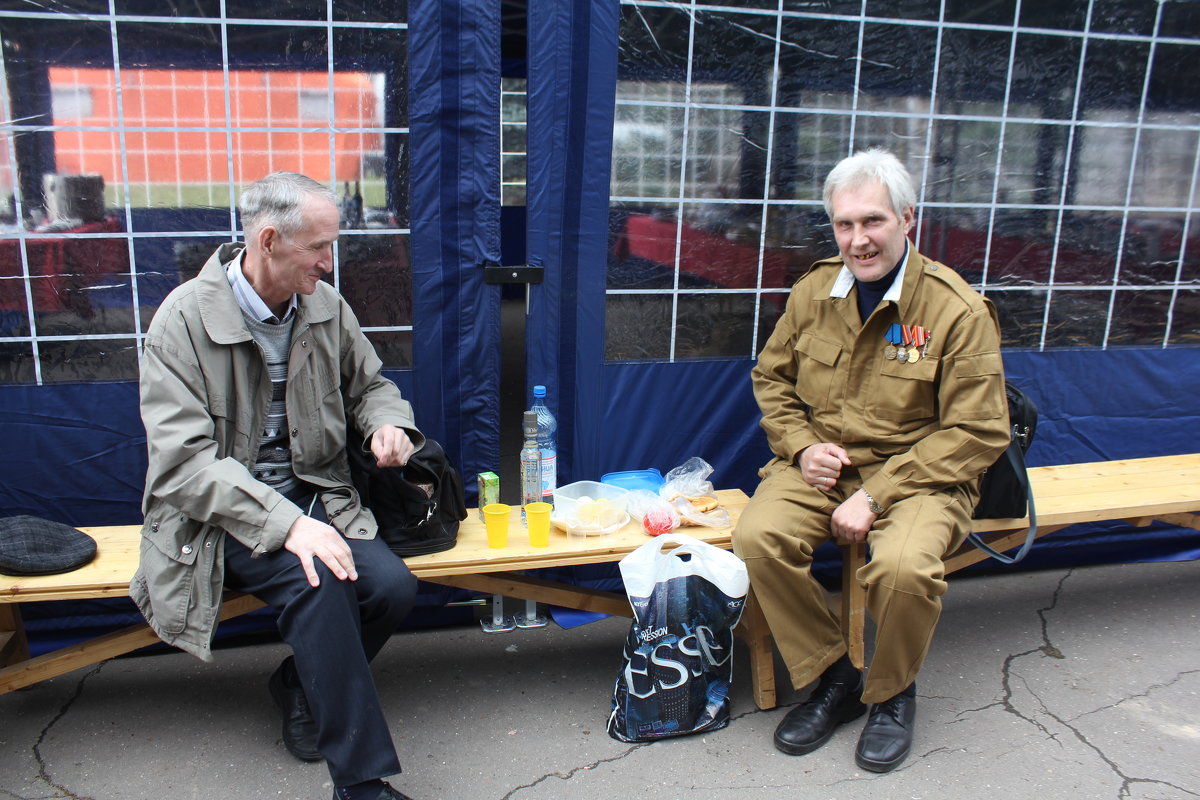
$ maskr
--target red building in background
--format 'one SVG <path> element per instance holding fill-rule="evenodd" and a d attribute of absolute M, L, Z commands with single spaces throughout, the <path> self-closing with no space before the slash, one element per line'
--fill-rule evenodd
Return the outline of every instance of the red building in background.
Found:
<path fill-rule="evenodd" d="M 216 70 L 123 69 L 120 73 L 121 102 L 118 108 L 117 77 L 111 69 L 58 67 L 49 69 L 54 111 L 56 163 L 58 174 L 96 173 L 104 176 L 106 185 L 132 185 L 245 184 L 273 170 L 286 169 L 302 172 L 321 182 L 361 180 L 363 156 L 381 148 L 379 107 L 369 74 L 353 72 L 318 73 L 248 70 L 227 72 Z M 121 172 L 122 128 L 128 178 Z"/>

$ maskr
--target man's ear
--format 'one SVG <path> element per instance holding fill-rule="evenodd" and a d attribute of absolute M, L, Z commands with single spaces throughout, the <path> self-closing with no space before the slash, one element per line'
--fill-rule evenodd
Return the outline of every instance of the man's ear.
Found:
<path fill-rule="evenodd" d="M 278 243 L 280 239 L 277 229 L 272 226 L 265 226 L 259 230 L 256 238 L 259 249 L 262 254 L 267 256 L 272 255 L 273 249 Z"/>

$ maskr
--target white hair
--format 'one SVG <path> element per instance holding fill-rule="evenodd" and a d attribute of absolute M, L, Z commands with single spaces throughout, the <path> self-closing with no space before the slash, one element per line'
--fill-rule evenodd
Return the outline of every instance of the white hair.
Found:
<path fill-rule="evenodd" d="M 336 205 L 337 199 L 333 190 L 304 175 L 295 172 L 279 171 L 268 175 L 247 187 L 240 197 L 239 206 L 241 213 L 243 229 L 248 242 L 259 231 L 268 226 L 274 227 L 282 237 L 290 237 L 304 227 L 303 211 L 306 201 L 313 197 L 323 198 Z"/>
<path fill-rule="evenodd" d="M 872 180 L 877 180 L 884 186 L 897 217 L 902 219 L 907 211 L 915 207 L 916 194 L 910 174 L 904 166 L 891 152 L 877 148 L 857 152 L 839 162 L 830 172 L 825 181 L 823 195 L 825 211 L 832 218 L 832 195 L 840 189 L 858 187 Z"/>

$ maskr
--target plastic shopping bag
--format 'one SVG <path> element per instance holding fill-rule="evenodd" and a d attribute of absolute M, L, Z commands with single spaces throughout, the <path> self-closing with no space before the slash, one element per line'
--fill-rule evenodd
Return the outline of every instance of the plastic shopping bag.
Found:
<path fill-rule="evenodd" d="M 634 617 L 624 648 L 623 666 L 614 683 L 608 733 L 622 742 L 642 742 L 722 728 L 729 722 L 729 692 L 732 676 L 733 630 L 740 618 L 749 584 L 745 565 L 732 553 L 683 534 L 673 533 L 652 538 L 620 561 L 620 569 Z"/>

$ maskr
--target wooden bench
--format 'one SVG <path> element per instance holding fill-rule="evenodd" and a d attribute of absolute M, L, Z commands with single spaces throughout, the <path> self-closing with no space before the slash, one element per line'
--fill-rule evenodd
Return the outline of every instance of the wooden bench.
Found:
<path fill-rule="evenodd" d="M 481 592 L 584 610 L 632 616 L 625 594 L 591 589 L 521 574 L 532 569 L 615 562 L 648 540 L 635 521 L 610 536 L 572 537 L 554 531 L 548 548 L 532 548 L 517 513 L 510 522 L 509 546 L 500 550 L 487 548 L 484 527 L 474 508 L 460 527 L 458 545 L 449 551 L 405 559 L 412 572 L 421 580 Z M 128 596 L 128 585 L 137 565 L 140 542 L 140 525 L 81 529 L 98 541 L 98 555 L 89 565 L 66 574 L 29 577 L 0 576 L 0 694 L 144 647 L 159 641 L 146 624 L 140 623 L 31 659 L 18 608 L 22 603 Z M 738 632 L 751 648 L 756 702 L 762 709 L 775 706 L 772 643 L 758 607 L 748 607 Z M 222 606 L 222 620 L 260 608 L 263 604 L 253 597 L 229 592 Z M 696 528 L 684 529 L 687 534 L 727 549 L 731 547 L 731 529 Z M 749 499 L 739 490 L 718 490 L 718 500 L 730 513 L 732 526 Z"/>
<path fill-rule="evenodd" d="M 624 594 L 584 588 L 523 575 L 522 571 L 538 568 L 614 562 L 647 540 L 636 523 L 610 536 L 577 539 L 552 534 L 550 548 L 532 549 L 519 522 L 514 521 L 507 549 L 487 549 L 484 529 L 473 509 L 460 531 L 459 543 L 453 550 L 406 560 L 415 575 L 422 580 L 486 593 L 623 616 L 632 615 Z M 1077 523 L 1120 520 L 1142 527 L 1155 520 L 1200 530 L 1200 454 L 1034 468 L 1030 470 L 1038 511 L 1039 537 Z M 83 528 L 98 541 L 98 557 L 88 566 L 64 575 L 0 579 L 0 694 L 152 644 L 158 640 L 144 623 L 30 659 L 17 604 L 34 601 L 126 596 L 138 556 L 139 526 L 102 528 Z M 749 648 L 751 678 L 756 706 L 768 710 L 776 705 L 772 637 L 751 594 L 738 632 Z M 864 547 L 844 547 L 841 619 L 852 659 L 861 667 L 864 663 L 865 595 L 854 576 L 866 559 Z M 1012 549 L 1022 541 L 1027 527 L 1023 520 L 979 520 L 974 526 L 998 550 Z M 947 575 L 989 557 L 969 544 L 946 559 Z M 226 619 L 260 607 L 262 603 L 247 595 L 228 596 L 221 617 Z M 685 532 L 726 549 L 731 546 L 731 529 L 688 528 Z M 744 492 L 723 489 L 717 495 L 735 523 L 747 501 Z"/>

